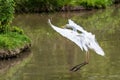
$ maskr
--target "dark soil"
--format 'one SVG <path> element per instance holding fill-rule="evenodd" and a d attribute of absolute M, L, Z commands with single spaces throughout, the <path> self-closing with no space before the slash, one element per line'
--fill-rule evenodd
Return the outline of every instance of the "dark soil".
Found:
<path fill-rule="evenodd" d="M 31 44 L 27 44 L 23 46 L 23 47 L 9 50 L 3 49 L 0 50 L 0 58 L 7 58 L 14 57 L 18 55 L 23 52 L 30 50 Z"/>

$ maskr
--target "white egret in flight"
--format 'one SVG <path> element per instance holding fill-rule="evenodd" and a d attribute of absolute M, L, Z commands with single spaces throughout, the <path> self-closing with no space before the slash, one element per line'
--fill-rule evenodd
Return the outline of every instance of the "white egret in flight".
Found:
<path fill-rule="evenodd" d="M 64 37 L 65 37 L 73 42 L 80 47 L 83 52 L 83 50 L 86 51 L 86 55 L 85 62 L 81 63 L 82 64 L 77 65 L 70 70 L 73 71 L 77 71 L 78 70 L 83 66 L 89 63 L 89 54 L 88 49 L 92 49 L 93 50 L 98 54 L 102 56 L 104 56 L 104 52 L 97 42 L 95 38 L 95 35 L 91 34 L 93 33 L 88 32 L 82 28 L 82 27 L 78 25 L 70 19 L 68 20 L 68 24 L 65 25 L 66 28 L 61 28 L 54 26 L 51 22 L 49 18 L 48 22 L 52 28 Z"/>

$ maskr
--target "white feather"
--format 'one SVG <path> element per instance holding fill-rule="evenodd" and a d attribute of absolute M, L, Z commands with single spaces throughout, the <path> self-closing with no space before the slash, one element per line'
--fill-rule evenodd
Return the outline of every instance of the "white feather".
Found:
<path fill-rule="evenodd" d="M 71 20 L 69 18 L 67 26 L 71 26 L 69 27 L 74 28 L 77 30 L 81 32 L 81 33 L 78 32 L 70 29 L 62 28 L 57 27 L 50 23 L 52 22 L 49 20 L 48 21 L 51 27 L 60 34 L 73 42 L 80 47 L 82 51 L 85 50 L 87 52 L 89 48 L 93 50 L 98 54 L 104 56 L 104 52 L 97 42 L 95 38 L 95 37 L 96 36 L 91 33 L 86 31 L 80 26 L 75 23 Z"/>

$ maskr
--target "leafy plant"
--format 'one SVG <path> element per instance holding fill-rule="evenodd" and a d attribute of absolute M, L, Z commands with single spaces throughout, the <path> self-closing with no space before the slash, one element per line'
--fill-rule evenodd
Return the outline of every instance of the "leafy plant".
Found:
<path fill-rule="evenodd" d="M 58 11 L 62 9 L 63 7 L 76 6 L 83 6 L 87 8 L 92 8 L 90 7 L 95 8 L 104 8 L 112 4 L 113 2 L 113 0 L 15 0 L 16 4 L 16 11 L 19 12 L 42 12 L 46 11 L 44 12 L 51 11 L 58 10 Z"/>
<path fill-rule="evenodd" d="M 22 47 L 26 44 L 29 44 L 31 41 L 30 40 L 26 35 L 17 33 L 18 32 L 9 32 L 5 34 L 0 34 L 0 49 L 13 49 L 17 48 Z"/>
<path fill-rule="evenodd" d="M 16 27 L 18 26 L 13 26 L 11 29 L 12 32 L 16 32 L 20 34 L 23 34 L 24 33 L 23 29 Z"/>
<path fill-rule="evenodd" d="M 0 33 L 7 32 L 8 30 L 8 28 L 10 24 L 11 23 L 13 18 L 14 8 L 15 5 L 14 0 L 0 0 Z"/>
<path fill-rule="evenodd" d="M 88 8 L 94 7 L 92 8 L 104 8 L 112 4 L 112 0 L 78 0 L 77 2 L 78 4 Z"/>

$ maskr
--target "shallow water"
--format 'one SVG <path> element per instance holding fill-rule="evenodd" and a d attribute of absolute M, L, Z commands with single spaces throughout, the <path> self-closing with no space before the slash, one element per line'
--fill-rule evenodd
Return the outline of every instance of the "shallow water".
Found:
<path fill-rule="evenodd" d="M 14 65 L 12 64 L 4 70 L 3 71 L 4 68 L 0 69 L 0 76 L 2 76 L 0 80 L 120 80 L 120 56 L 119 52 L 120 46 L 120 16 L 120 7 L 118 6 L 114 7 L 103 10 L 83 12 L 68 12 L 62 13 L 38 14 L 22 14 L 16 15 L 13 24 L 22 27 L 25 31 L 25 32 L 32 40 L 32 52 L 28 56 L 23 59 L 17 60 L 18 61 Z M 47 20 L 50 18 L 52 21 L 52 23 L 58 26 L 61 26 L 67 23 L 67 19 L 71 18 L 73 20 L 78 24 L 84 27 L 86 30 L 91 32 L 96 35 L 97 40 L 105 52 L 105 57 L 97 55 L 94 51 L 90 51 L 90 63 L 87 65 L 83 67 L 78 71 L 77 72 L 73 72 L 69 71 L 70 68 L 84 61 L 85 53 L 86 52 L 82 52 L 80 48 L 70 41 L 65 38 L 64 38 L 56 32 L 48 25 Z"/>

